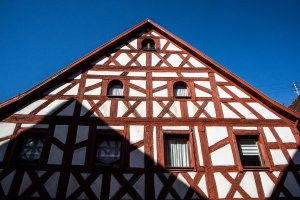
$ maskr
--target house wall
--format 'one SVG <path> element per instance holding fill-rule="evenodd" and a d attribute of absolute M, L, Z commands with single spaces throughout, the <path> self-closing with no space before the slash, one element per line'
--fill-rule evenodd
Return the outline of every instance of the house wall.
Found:
<path fill-rule="evenodd" d="M 71 76 L 44 92 L 0 122 L 0 181 L 0 198 L 15 199 L 33 198 L 54 199 L 202 199 L 259 199 L 279 197 L 300 197 L 299 187 L 300 183 L 299 170 L 300 165 L 299 134 L 294 123 L 270 109 L 256 98 L 184 50 L 168 39 L 154 31 L 148 30 L 125 42 Z M 103 133 L 121 135 L 124 139 L 122 154 L 122 167 L 118 170 L 104 170 L 94 167 L 93 162 L 95 147 L 95 136 Z M 191 145 L 192 166 L 188 169 L 166 169 L 164 163 L 164 135 L 168 134 L 189 134 Z M 26 132 L 46 134 L 46 142 L 38 166 L 20 166 L 11 164 L 19 136 Z M 253 168 L 246 168 L 242 166 L 237 148 L 236 135 L 258 137 L 262 156 L 265 162 L 263 167 Z M 112 80 L 121 80 L 124 87 L 124 98 L 107 97 L 107 85 Z M 174 98 L 173 86 L 176 81 L 183 81 L 188 85 L 189 98 Z M 146 38 L 154 38 L 159 51 L 140 51 L 141 40 Z"/>

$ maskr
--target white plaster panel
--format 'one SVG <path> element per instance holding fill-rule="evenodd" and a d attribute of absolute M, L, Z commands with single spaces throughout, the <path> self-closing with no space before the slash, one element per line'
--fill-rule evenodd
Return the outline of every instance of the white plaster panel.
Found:
<path fill-rule="evenodd" d="M 129 50 L 131 49 L 124 44 L 122 44 L 115 48 L 115 49 L 128 50 Z"/>
<path fill-rule="evenodd" d="M 105 118 L 106 117 L 110 117 L 110 110 L 111 102 L 112 101 L 108 100 L 106 101 L 105 102 L 105 103 L 101 105 L 99 109 Z"/>
<path fill-rule="evenodd" d="M 224 118 L 241 118 L 239 116 L 235 114 L 235 113 L 222 103 L 221 104 L 224 116 Z"/>
<path fill-rule="evenodd" d="M 187 102 L 188 110 L 189 117 L 193 117 L 198 110 L 198 108 L 194 105 L 195 104 L 190 101 Z"/>
<path fill-rule="evenodd" d="M 91 64 L 99 65 L 103 65 L 107 60 L 108 62 L 109 58 L 105 56 L 102 56 L 101 58 Z"/>
<path fill-rule="evenodd" d="M 91 185 L 90 187 L 93 191 L 97 198 L 100 199 L 100 197 L 102 186 L 102 175 L 101 173 Z"/>
<path fill-rule="evenodd" d="M 209 101 L 206 107 L 205 106 L 205 111 L 207 111 L 210 116 L 214 118 L 216 117 L 216 114 L 214 104 L 211 100 L 210 103 Z M 201 102 L 200 106 L 202 104 Z"/>
<path fill-rule="evenodd" d="M 124 72 L 120 71 L 95 71 L 89 70 L 88 73 L 90 75 L 98 75 L 113 76 L 118 76 Z"/>
<path fill-rule="evenodd" d="M 123 66 L 124 66 L 131 60 L 129 56 L 125 53 L 121 53 L 116 59 L 116 61 L 117 61 Z"/>
<path fill-rule="evenodd" d="M 72 83 L 61 83 L 57 85 L 44 93 L 43 94 L 53 95 L 58 93 L 64 89 Z"/>
<path fill-rule="evenodd" d="M 162 126 L 162 129 L 165 130 L 190 130 L 189 126 Z"/>
<path fill-rule="evenodd" d="M 277 142 L 277 141 L 274 136 L 270 129 L 267 127 L 263 127 L 263 130 L 267 140 L 267 142 Z"/>
<path fill-rule="evenodd" d="M 21 128 L 43 128 L 47 129 L 49 126 L 49 124 L 21 124 Z"/>
<path fill-rule="evenodd" d="M 130 153 L 130 159 L 129 166 L 132 168 L 144 168 L 144 146 L 141 147 L 131 152 Z"/>
<path fill-rule="evenodd" d="M 85 87 L 88 87 L 99 83 L 102 82 L 102 79 L 86 79 L 86 82 Z"/>
<path fill-rule="evenodd" d="M 224 126 L 206 126 L 206 132 L 208 141 L 208 145 L 211 146 L 216 143 L 222 140 L 223 139 L 227 138 L 228 136 L 227 128 Z"/>
<path fill-rule="evenodd" d="M 206 66 L 201 63 L 197 60 L 195 58 L 191 57 L 189 60 L 190 63 L 196 68 L 206 68 Z"/>
<path fill-rule="evenodd" d="M 73 101 L 73 102 L 59 113 L 58 116 L 73 116 L 74 111 L 76 103 L 76 101 Z"/>
<path fill-rule="evenodd" d="M 257 130 L 257 127 L 244 127 L 238 126 L 234 126 L 233 129 L 236 130 Z"/>
<path fill-rule="evenodd" d="M 126 75 L 128 76 L 141 77 L 146 77 L 146 72 L 130 72 Z"/>
<path fill-rule="evenodd" d="M 142 199 L 145 199 L 145 175 L 143 174 L 138 180 L 138 181 L 134 183 L 133 187 L 138 194 L 140 195 Z"/>
<path fill-rule="evenodd" d="M 4 158 L 8 144 L 9 144 L 10 139 L 2 141 L 0 143 L 0 162 L 2 162 Z"/>
<path fill-rule="evenodd" d="M 221 88 L 218 86 L 217 87 L 220 99 L 221 98 L 232 98 L 231 95 L 230 95 Z"/>
<path fill-rule="evenodd" d="M 183 176 L 182 175 L 181 173 L 178 173 L 177 179 L 175 181 L 172 186 L 177 193 L 180 197 L 181 199 L 185 199 L 184 198 L 190 186 Z"/>
<path fill-rule="evenodd" d="M 271 197 L 275 184 L 273 182 L 266 173 L 267 172 L 259 172 L 262 185 L 264 193 L 264 196 L 268 198 Z"/>
<path fill-rule="evenodd" d="M 216 82 L 228 82 L 226 80 L 217 74 L 215 72 L 215 78 Z"/>
<path fill-rule="evenodd" d="M 81 70 L 77 72 L 68 78 L 69 79 L 81 79 Z"/>
<path fill-rule="evenodd" d="M 54 112 L 69 100 L 55 100 L 43 109 L 36 114 L 38 115 L 50 115 Z"/>
<path fill-rule="evenodd" d="M 292 143 L 296 143 L 296 141 L 292 132 L 290 128 L 288 127 L 275 127 L 275 129 L 283 143 L 287 143 L 291 142 Z"/>
<path fill-rule="evenodd" d="M 132 97 L 146 97 L 146 94 L 143 93 L 131 88 L 129 88 L 129 96 Z"/>
<path fill-rule="evenodd" d="M 247 104 L 250 106 L 261 115 L 265 118 L 268 119 L 280 119 L 280 118 L 271 112 L 266 108 L 258 103 L 254 102 L 248 102 Z"/>
<path fill-rule="evenodd" d="M 49 194 L 51 198 L 55 198 L 56 197 L 57 189 L 60 173 L 61 172 L 55 172 L 44 184 L 45 187 Z"/>
<path fill-rule="evenodd" d="M 83 148 L 77 149 L 75 150 L 73 155 L 72 164 L 73 165 L 84 165 L 85 163 L 86 151 L 86 147 L 81 147 Z"/>
<path fill-rule="evenodd" d="M 97 130 L 98 129 L 111 130 L 109 129 L 114 130 L 124 130 L 124 126 L 97 126 Z"/>
<path fill-rule="evenodd" d="M 300 151 L 296 149 L 287 149 L 288 152 L 294 163 L 294 164 L 299 165 L 300 163 Z"/>
<path fill-rule="evenodd" d="M 204 192 L 207 197 L 208 197 L 208 194 L 207 187 L 205 174 L 204 174 L 198 184 L 198 187 Z"/>
<path fill-rule="evenodd" d="M 195 96 L 198 97 L 212 97 L 212 95 L 208 93 L 198 89 L 199 88 L 195 88 Z"/>
<path fill-rule="evenodd" d="M 232 92 L 240 98 L 251 98 L 249 96 L 239 89 L 237 87 L 233 86 L 224 86 L 226 87 Z"/>
<path fill-rule="evenodd" d="M 65 93 L 63 94 L 66 95 L 77 95 L 78 94 L 79 84 L 76 84 L 75 86 L 70 89 Z"/>
<path fill-rule="evenodd" d="M 164 90 L 161 90 L 157 92 L 153 93 L 153 97 L 168 97 L 168 90 L 166 89 L 162 89 Z"/>
<path fill-rule="evenodd" d="M 211 153 L 212 163 L 215 166 L 228 166 L 235 165 L 233 155 L 232 150 L 229 143 L 223 147 L 216 150 Z"/>
<path fill-rule="evenodd" d="M 151 62 L 152 66 L 156 66 L 161 59 L 153 53 L 151 55 Z"/>
<path fill-rule="evenodd" d="M 250 171 L 246 172 L 240 184 L 240 185 L 247 194 L 248 192 L 248 195 L 252 198 L 258 198 L 257 188 L 256 185 L 255 180 L 253 174 L 253 172 L 248 172 Z"/>
<path fill-rule="evenodd" d="M 153 81 L 152 83 L 152 87 L 155 88 L 162 86 L 167 84 L 167 81 Z"/>
<path fill-rule="evenodd" d="M 99 96 L 101 93 L 101 87 L 97 87 L 99 88 L 96 88 L 92 90 L 85 92 L 84 95 L 95 95 Z"/>
<path fill-rule="evenodd" d="M 153 101 L 153 117 L 157 117 L 159 115 L 163 108 L 155 101 Z"/>
<path fill-rule="evenodd" d="M 136 49 L 137 49 L 137 39 L 135 38 L 127 41 L 128 43 L 129 44 Z"/>
<path fill-rule="evenodd" d="M 118 104 L 117 117 L 121 117 L 126 113 L 128 109 L 125 104 L 121 101 L 118 101 Z"/>
<path fill-rule="evenodd" d="M 273 171 L 273 174 L 278 178 L 280 174 L 280 171 Z"/>
<path fill-rule="evenodd" d="M 64 144 L 65 144 L 68 132 L 68 125 L 57 125 L 55 126 L 54 137 L 56 138 Z"/>
<path fill-rule="evenodd" d="M 180 63 L 181 65 L 182 59 L 176 54 L 171 54 L 167 60 L 172 66 L 173 67 L 179 67 Z"/>
<path fill-rule="evenodd" d="M 28 114 L 30 113 L 41 105 L 47 101 L 48 100 L 37 100 L 33 102 L 23 108 L 13 114 Z"/>
<path fill-rule="evenodd" d="M 152 72 L 152 77 L 178 77 L 177 73 L 175 72 Z"/>
<path fill-rule="evenodd" d="M 194 81 L 195 84 L 199 85 L 208 89 L 211 89 L 211 85 L 209 81 Z"/>
<path fill-rule="evenodd" d="M 214 176 L 217 188 L 218 196 L 220 198 L 225 198 L 227 195 L 231 187 L 231 183 L 219 172 L 215 172 L 217 173 L 214 173 Z"/>
<path fill-rule="evenodd" d="M 77 129 L 76 142 L 76 144 L 80 142 L 84 141 L 88 139 L 89 130 L 89 126 L 83 126 L 79 125 Z"/>
<path fill-rule="evenodd" d="M 2 138 L 12 135 L 15 129 L 16 125 L 15 123 L 1 122 L 0 123 L 0 138 Z"/>
<path fill-rule="evenodd" d="M 237 177 L 238 172 L 228 172 L 228 173 L 235 181 L 236 175 Z"/>
<path fill-rule="evenodd" d="M 169 109 L 177 118 L 181 118 L 181 113 L 180 102 L 178 101 L 174 101 L 172 105 L 171 105 Z"/>
<path fill-rule="evenodd" d="M 288 172 L 286 178 L 285 183 L 284 181 L 284 186 L 288 189 L 293 196 L 294 197 L 300 197 L 300 194 L 299 185 L 292 172 Z"/>
<path fill-rule="evenodd" d="M 53 144 L 52 143 L 48 159 L 48 164 L 61 165 L 62 163 L 63 155 L 63 151 L 55 145 Z"/>
<path fill-rule="evenodd" d="M 274 164 L 277 165 L 287 165 L 288 163 L 284 155 L 280 149 L 270 149 L 271 154 L 273 159 Z"/>
<path fill-rule="evenodd" d="M 165 39 L 160 39 L 160 48 L 162 49 L 165 45 L 167 42 L 167 40 Z"/>
<path fill-rule="evenodd" d="M 236 191 L 233 197 L 234 198 L 242 198 L 243 200 L 243 196 L 237 191 Z"/>
<path fill-rule="evenodd" d="M 13 171 L 8 175 L 2 179 L 0 183 L 1 185 L 5 195 L 7 195 L 9 191 L 13 180 L 16 172 L 16 170 Z"/>
<path fill-rule="evenodd" d="M 113 175 L 111 175 L 110 190 L 109 194 L 109 198 L 110 200 L 113 196 L 121 187 L 120 183 L 115 179 Z"/>
<path fill-rule="evenodd" d="M 146 81 L 144 80 L 130 80 L 130 84 L 131 83 L 140 87 L 144 89 L 146 89 Z"/>
<path fill-rule="evenodd" d="M 88 101 L 87 100 L 83 100 L 82 103 L 82 105 L 80 115 L 81 116 L 85 115 L 91 108 L 91 107 Z"/>
<path fill-rule="evenodd" d="M 159 195 L 161 190 L 162 190 L 163 186 L 164 186 L 160 180 L 160 179 L 155 173 L 154 178 L 154 183 L 155 195 L 155 199 L 157 199 Z"/>
<path fill-rule="evenodd" d="M 229 102 L 230 105 L 234 108 L 247 119 L 257 119 L 257 118 L 253 113 L 240 103 L 238 102 Z"/>
<path fill-rule="evenodd" d="M 203 158 L 201 144 L 200 146 L 201 142 L 199 135 L 198 128 L 196 125 L 194 128 L 194 130 L 196 141 L 198 152 L 198 157 L 200 165 L 201 166 L 205 165 L 204 164 Z"/>
<path fill-rule="evenodd" d="M 137 60 L 142 66 L 146 66 L 146 55 L 147 54 L 143 53 L 137 58 Z"/>
<path fill-rule="evenodd" d="M 144 126 L 134 125 L 129 126 L 130 128 L 130 144 L 133 144 L 140 141 L 144 139 Z"/>
<path fill-rule="evenodd" d="M 181 51 L 181 49 L 180 49 L 174 45 L 175 44 L 170 43 L 167 48 L 166 50 L 175 51 Z"/>
<path fill-rule="evenodd" d="M 154 165 L 157 166 L 157 148 L 156 133 L 156 126 L 154 126 L 153 129 L 153 157 Z"/>
<path fill-rule="evenodd" d="M 146 105 L 146 101 L 142 101 L 136 108 L 136 110 L 141 116 L 142 117 L 146 117 L 146 111 L 147 113 Z"/>
<path fill-rule="evenodd" d="M 32 183 L 32 182 L 27 172 L 25 170 L 23 177 L 20 189 L 18 194 L 20 197 L 20 193 L 21 195 L 27 188 L 28 190 L 28 188 Z"/>
<path fill-rule="evenodd" d="M 208 77 L 208 73 L 204 72 L 205 73 L 198 73 L 192 72 L 194 73 L 185 72 L 187 73 L 183 72 L 181 73 L 184 77 L 188 77 L 203 78 L 207 78 Z M 194 81 L 197 82 L 207 82 L 210 83 L 208 81 Z"/>

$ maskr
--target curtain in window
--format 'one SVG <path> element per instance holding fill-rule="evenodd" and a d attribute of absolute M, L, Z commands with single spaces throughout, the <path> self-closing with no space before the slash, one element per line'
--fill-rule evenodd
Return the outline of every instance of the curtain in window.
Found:
<path fill-rule="evenodd" d="M 19 156 L 20 158 L 25 160 L 28 161 L 38 160 L 40 158 L 43 146 L 44 146 L 44 141 L 46 140 L 39 138 L 26 138 L 24 141 L 23 146 L 22 144 L 21 150 Z"/>
<path fill-rule="evenodd" d="M 189 150 L 188 146 L 187 139 L 175 138 L 169 139 L 168 137 L 165 142 L 165 154 L 166 166 L 171 167 L 189 167 L 190 163 L 189 154 Z"/>
<path fill-rule="evenodd" d="M 123 86 L 121 85 L 117 85 L 117 84 L 115 85 L 111 85 L 109 89 L 109 95 L 116 96 L 123 96 Z"/>
<path fill-rule="evenodd" d="M 238 147 L 240 155 L 246 156 L 249 155 L 259 155 L 259 152 L 258 147 L 255 140 L 253 139 L 239 139 L 237 141 L 238 143 Z"/>
<path fill-rule="evenodd" d="M 116 161 L 120 159 L 121 147 L 121 141 L 115 140 L 100 140 L 99 143 L 96 157 L 98 161 L 108 164 Z"/>
<path fill-rule="evenodd" d="M 188 96 L 188 94 L 187 87 L 182 85 L 177 85 L 179 86 L 175 86 L 174 89 L 174 94 L 176 97 L 181 96 Z"/>

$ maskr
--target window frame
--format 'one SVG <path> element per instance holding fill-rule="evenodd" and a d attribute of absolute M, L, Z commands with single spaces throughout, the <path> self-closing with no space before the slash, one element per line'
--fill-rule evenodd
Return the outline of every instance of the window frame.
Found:
<path fill-rule="evenodd" d="M 242 171 L 250 170 L 253 171 L 258 170 L 262 171 L 263 170 L 268 171 L 272 171 L 270 160 L 268 156 L 267 151 L 265 145 L 266 143 L 264 139 L 262 134 L 258 131 L 254 130 L 236 130 L 232 133 L 234 134 L 233 140 L 234 142 L 234 146 L 236 154 L 235 154 L 239 170 Z M 245 139 L 255 139 L 258 149 L 260 156 L 262 166 L 243 166 L 241 160 L 238 147 L 238 143 L 237 139 L 240 139 L 238 138 Z"/>
<path fill-rule="evenodd" d="M 89 166 L 89 170 L 96 171 L 100 171 L 98 170 L 104 171 L 121 172 L 124 170 L 125 158 L 125 153 L 126 153 L 125 149 L 126 141 L 124 136 L 123 131 L 118 130 L 106 129 L 97 129 L 91 133 L 89 139 L 90 137 L 89 145 L 90 147 L 88 151 L 87 151 L 90 155 L 86 157 L 89 158 L 88 164 Z M 98 148 L 98 142 L 101 138 L 119 138 L 121 142 L 120 162 L 120 167 L 116 168 L 108 167 L 102 167 L 95 164 L 96 156 Z"/>
<path fill-rule="evenodd" d="M 193 131 L 171 130 L 164 130 L 162 131 L 161 132 L 161 138 L 160 145 L 161 149 L 160 154 L 161 154 L 159 162 L 163 168 L 164 170 L 169 171 L 179 172 L 184 171 L 196 171 L 196 161 L 194 144 L 194 140 Z M 172 138 L 176 138 L 176 137 L 180 138 L 184 137 L 188 139 L 189 146 L 188 144 L 189 151 L 190 161 L 190 166 L 188 167 L 172 167 L 166 166 L 165 157 L 165 138 L 167 137 Z"/>
<path fill-rule="evenodd" d="M 44 129 L 19 129 L 15 137 L 15 141 L 13 143 L 11 148 L 12 150 L 9 156 L 9 165 L 12 166 L 20 166 L 20 167 L 40 169 L 41 167 L 44 163 L 49 153 L 49 151 L 46 156 L 46 152 L 49 148 L 48 147 L 49 135 L 49 131 Z M 18 159 L 19 154 L 23 145 L 24 140 L 30 137 L 35 137 L 44 138 L 45 140 L 44 145 L 43 145 L 40 157 L 36 163 L 31 163 L 33 164 L 27 163 L 21 163 L 17 161 Z"/>
<path fill-rule="evenodd" d="M 124 94 L 125 90 L 124 83 L 123 81 L 116 79 L 112 79 L 114 80 L 109 81 L 107 85 L 107 87 L 106 96 L 110 98 L 124 98 Z M 122 91 L 123 89 L 122 95 L 113 95 L 109 94 L 110 87 L 113 86 L 114 81 L 115 82 L 117 83 L 118 82 L 122 84 Z"/>
<path fill-rule="evenodd" d="M 172 91 L 173 95 L 172 96 L 177 99 L 182 98 L 191 98 L 191 94 L 189 84 L 184 81 L 177 81 L 173 83 L 172 86 Z M 175 85 L 178 84 L 185 84 L 187 92 L 187 96 L 176 96 L 175 93 Z"/>

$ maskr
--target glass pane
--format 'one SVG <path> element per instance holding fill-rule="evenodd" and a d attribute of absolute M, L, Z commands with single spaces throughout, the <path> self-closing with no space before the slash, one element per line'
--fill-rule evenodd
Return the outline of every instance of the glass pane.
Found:
<path fill-rule="evenodd" d="M 184 85 L 178 85 L 174 86 L 174 93 L 175 97 L 186 96 L 188 96 L 187 87 Z"/>
<path fill-rule="evenodd" d="M 112 163 L 120 160 L 121 148 L 121 141 L 119 140 L 99 140 L 97 152 L 96 157 L 97 160 L 103 163 L 110 164 Z"/>
<path fill-rule="evenodd" d="M 255 139 L 237 139 L 238 147 L 241 160 L 243 166 L 261 166 L 261 162 L 259 150 L 257 144 L 257 140 Z"/>
<path fill-rule="evenodd" d="M 37 160 L 40 158 L 43 146 L 44 145 L 45 139 L 37 138 L 25 138 L 25 140 L 23 142 L 19 155 L 20 158 L 24 160 L 29 161 Z"/>
<path fill-rule="evenodd" d="M 166 166 L 171 167 L 189 167 L 190 165 L 190 161 L 189 152 L 188 143 L 187 139 L 183 138 L 169 138 L 165 139 L 165 162 Z"/>

